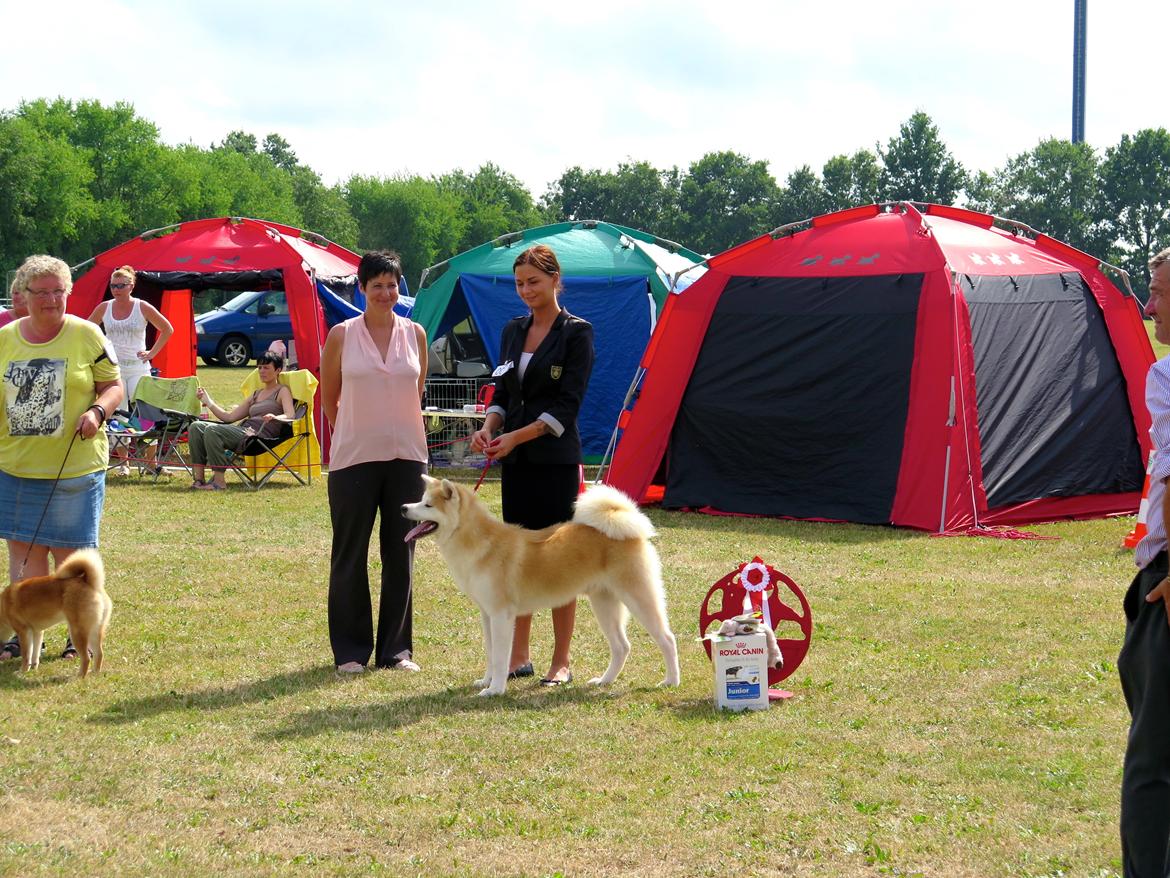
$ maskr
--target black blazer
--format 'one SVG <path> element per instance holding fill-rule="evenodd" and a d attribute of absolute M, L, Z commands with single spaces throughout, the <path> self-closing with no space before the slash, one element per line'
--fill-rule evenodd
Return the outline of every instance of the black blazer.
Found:
<path fill-rule="evenodd" d="M 534 440 L 519 445 L 503 460 L 503 464 L 579 464 L 582 460 L 577 418 L 590 376 L 594 358 L 592 325 L 562 308 L 545 338 L 534 353 L 521 383 L 517 371 L 527 334 L 533 319 L 532 315 L 515 318 L 505 325 L 502 334 L 492 407 L 504 411 L 503 431 L 509 432 L 526 426 L 546 414 L 563 427 L 561 436 L 548 432 Z"/>

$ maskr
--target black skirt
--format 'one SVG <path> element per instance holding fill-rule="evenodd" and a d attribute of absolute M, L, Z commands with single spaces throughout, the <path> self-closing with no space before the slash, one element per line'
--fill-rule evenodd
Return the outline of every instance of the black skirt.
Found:
<path fill-rule="evenodd" d="M 571 520 L 581 481 L 579 464 L 554 464 L 536 465 L 503 463 L 501 476 L 502 510 L 504 521 L 535 530 Z"/>

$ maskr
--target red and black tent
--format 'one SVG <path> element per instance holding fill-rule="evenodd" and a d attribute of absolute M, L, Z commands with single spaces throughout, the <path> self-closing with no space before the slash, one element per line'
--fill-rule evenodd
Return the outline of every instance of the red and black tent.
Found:
<path fill-rule="evenodd" d="M 1143 382 L 1154 357 L 1135 297 L 1109 283 L 1097 259 L 1021 225 L 953 207 L 903 204 L 861 207 L 819 217 L 754 239 L 708 260 L 706 274 L 682 293 L 670 296 L 645 354 L 636 389 L 619 422 L 620 437 L 605 481 L 642 500 L 707 511 L 903 525 L 942 533 L 980 526 L 1131 513 L 1138 507 L 1149 443 Z"/>
<path fill-rule="evenodd" d="M 326 332 L 325 316 L 317 291 L 316 279 L 355 276 L 360 257 L 348 250 L 315 234 L 278 223 L 244 218 L 217 218 L 186 222 L 137 236 L 96 256 L 90 269 L 76 280 L 67 304 L 70 312 L 86 318 L 107 294 L 110 274 L 126 263 L 138 272 L 135 294 L 156 305 L 175 327 L 175 335 L 154 362 L 164 376 L 179 377 L 196 373 L 192 293 L 211 288 L 238 291 L 281 288 L 286 292 L 299 366 L 317 372 Z"/>

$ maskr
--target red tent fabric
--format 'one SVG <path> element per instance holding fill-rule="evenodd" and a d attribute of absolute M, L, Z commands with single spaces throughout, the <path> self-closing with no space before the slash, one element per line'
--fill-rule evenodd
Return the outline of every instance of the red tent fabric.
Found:
<path fill-rule="evenodd" d="M 325 319 L 315 288 L 315 277 L 342 277 L 356 274 L 359 257 L 355 253 L 311 233 L 277 223 L 244 218 L 215 218 L 188 222 L 138 236 L 96 256 L 90 269 L 76 280 L 68 305 L 70 312 L 86 318 L 107 294 L 109 277 L 118 266 L 130 264 L 136 271 L 158 273 L 164 277 L 151 299 L 176 327 L 176 336 L 168 344 L 158 365 L 163 375 L 174 378 L 195 373 L 196 361 L 190 289 L 184 289 L 183 274 L 226 276 L 231 273 L 279 272 L 288 301 L 299 365 L 319 374 L 320 356 L 326 333 Z"/>
<path fill-rule="evenodd" d="M 620 435 L 606 481 L 641 500 L 717 512 L 895 524 L 939 532 L 1051 519 L 1132 513 L 1138 506 L 1149 441 L 1143 382 L 1154 357 L 1136 300 L 1110 283 L 1093 257 L 1031 230 L 974 212 L 939 205 L 866 206 L 815 218 L 802 231 L 756 238 L 710 259 L 706 275 L 668 301 L 643 359 L 640 382 L 619 422 Z"/>

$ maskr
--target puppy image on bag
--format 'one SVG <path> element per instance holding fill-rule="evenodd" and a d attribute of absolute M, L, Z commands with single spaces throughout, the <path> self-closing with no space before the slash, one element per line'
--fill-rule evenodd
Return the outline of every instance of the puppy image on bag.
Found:
<path fill-rule="evenodd" d="M 480 609 L 487 665 L 480 696 L 504 693 L 515 616 L 563 605 L 579 595 L 586 595 L 611 649 L 610 666 L 590 684 L 611 684 L 618 676 L 631 649 L 625 630 L 628 609 L 649 632 L 665 659 L 666 672 L 662 685 L 677 686 L 680 681 L 676 642 L 668 623 L 658 555 L 650 540 L 654 535 L 653 525 L 628 496 L 606 485 L 593 486 L 578 498 L 572 520 L 541 530 L 527 530 L 494 518 L 472 490 L 459 484 L 424 476 L 425 490 L 421 502 L 403 505 L 404 517 L 420 523 L 405 536 L 408 541 L 433 532 L 455 583 Z"/>
<path fill-rule="evenodd" d="M 104 588 L 104 564 L 95 549 L 84 549 L 71 554 L 51 575 L 24 579 L 11 584 L 0 595 L 0 639 L 7 639 L 14 630 L 21 639 L 22 671 L 38 667 L 44 630 L 64 621 L 80 658 L 79 676 L 85 677 L 90 669 L 92 655 L 93 673 L 99 673 L 102 663 L 104 638 L 112 610 L 112 603 Z"/>

